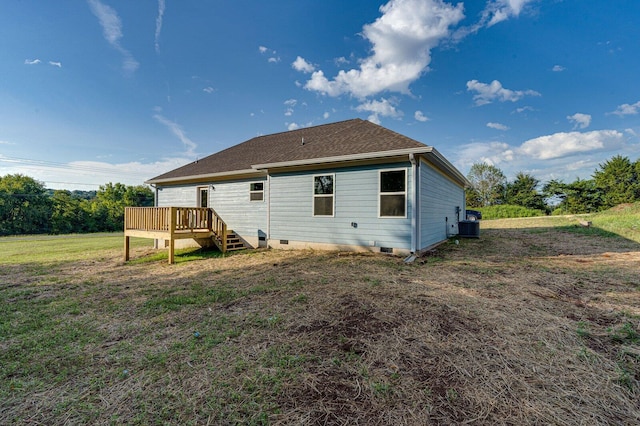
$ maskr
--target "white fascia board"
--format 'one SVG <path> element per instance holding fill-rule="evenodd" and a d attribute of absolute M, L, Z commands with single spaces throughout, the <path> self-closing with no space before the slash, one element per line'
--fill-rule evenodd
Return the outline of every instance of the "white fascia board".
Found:
<path fill-rule="evenodd" d="M 224 172 L 194 175 L 171 178 L 157 179 L 151 179 L 144 182 L 147 184 L 165 184 L 191 182 L 200 182 L 210 180 L 214 180 L 222 178 L 231 178 L 244 175 L 251 176 L 264 176 L 266 173 L 260 170 L 258 170 L 251 168 L 253 169 L 248 169 Z"/>
<path fill-rule="evenodd" d="M 259 170 L 306 166 L 318 164 L 337 163 L 356 161 L 363 160 L 380 159 L 400 156 L 412 154 L 417 155 L 422 154 L 426 154 L 432 151 L 432 147 L 427 146 L 425 147 L 376 152 L 355 154 L 331 157 L 316 158 L 290 161 L 283 162 L 252 165 L 252 169 Z"/>

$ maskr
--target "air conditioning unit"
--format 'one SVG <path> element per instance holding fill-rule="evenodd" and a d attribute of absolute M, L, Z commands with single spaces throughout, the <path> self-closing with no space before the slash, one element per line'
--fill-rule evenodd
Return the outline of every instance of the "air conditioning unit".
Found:
<path fill-rule="evenodd" d="M 458 222 L 458 227 L 459 237 L 464 238 L 480 238 L 480 221 L 463 220 Z"/>

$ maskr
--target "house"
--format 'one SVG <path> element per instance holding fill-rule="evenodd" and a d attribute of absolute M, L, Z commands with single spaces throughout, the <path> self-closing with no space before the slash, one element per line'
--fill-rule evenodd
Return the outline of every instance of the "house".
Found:
<path fill-rule="evenodd" d="M 466 178 L 434 148 L 368 121 L 350 120 L 257 137 L 153 178 L 146 182 L 156 188 L 156 207 L 209 207 L 249 247 L 334 249 L 339 250 L 363 250 L 401 254 L 417 253 L 435 246 L 458 232 L 458 221 L 464 219 Z"/>

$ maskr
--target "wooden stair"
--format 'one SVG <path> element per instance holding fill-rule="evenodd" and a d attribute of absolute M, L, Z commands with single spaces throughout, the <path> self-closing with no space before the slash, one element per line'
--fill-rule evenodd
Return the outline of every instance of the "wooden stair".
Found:
<path fill-rule="evenodd" d="M 243 242 L 234 231 L 229 231 L 227 234 L 226 249 L 228 251 L 242 250 L 246 248 Z"/>

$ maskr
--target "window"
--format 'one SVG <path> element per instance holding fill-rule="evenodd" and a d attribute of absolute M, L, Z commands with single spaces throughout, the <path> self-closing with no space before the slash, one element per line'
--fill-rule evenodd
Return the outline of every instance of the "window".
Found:
<path fill-rule="evenodd" d="M 314 177 L 313 202 L 313 216 L 334 216 L 334 175 L 320 175 Z"/>
<path fill-rule="evenodd" d="M 379 213 L 380 217 L 406 217 L 406 169 L 400 170 L 380 171 L 380 178 Z"/>
<path fill-rule="evenodd" d="M 208 207 L 208 187 L 199 187 L 198 190 L 198 206 L 201 207 Z"/>
<path fill-rule="evenodd" d="M 258 182 L 254 183 L 250 183 L 250 201 L 263 201 L 264 199 L 264 183 L 262 182 Z"/>

